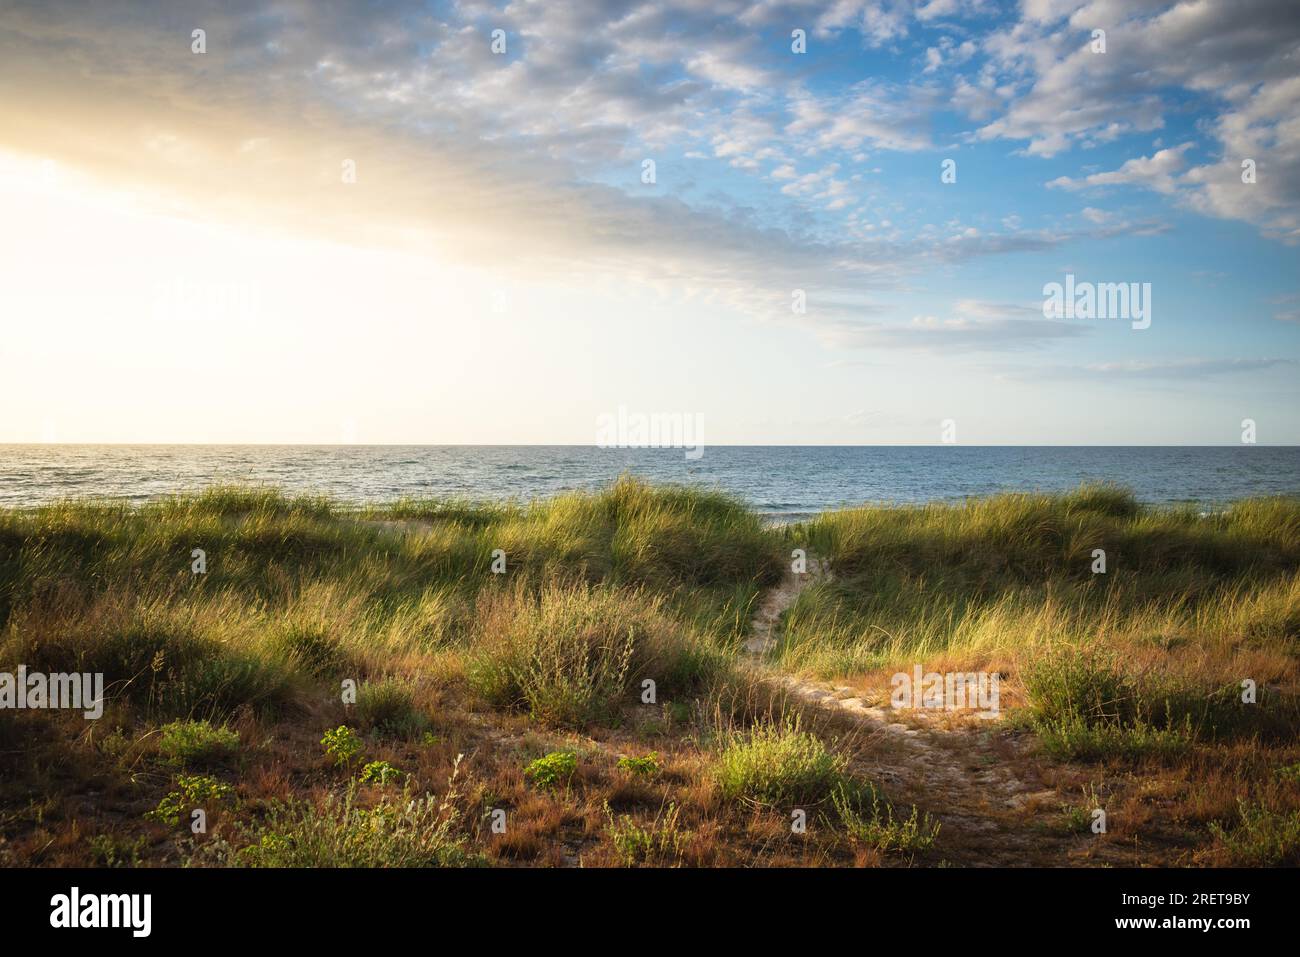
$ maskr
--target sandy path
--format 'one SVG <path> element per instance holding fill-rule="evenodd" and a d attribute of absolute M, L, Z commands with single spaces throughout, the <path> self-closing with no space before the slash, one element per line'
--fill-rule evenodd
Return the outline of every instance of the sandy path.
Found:
<path fill-rule="evenodd" d="M 807 574 L 791 574 L 764 596 L 751 622 L 752 636 L 744 645 L 753 666 L 797 700 L 847 719 L 862 733 L 854 762 L 882 784 L 893 799 L 914 802 L 941 823 L 940 844 L 950 863 L 996 866 L 1067 864 L 1087 839 L 1053 832 L 1052 824 L 1060 818 L 1062 797 L 1042 782 L 1026 752 L 1030 746 L 1026 736 L 999 729 L 999 722 L 971 717 L 953 722 L 951 713 L 892 709 L 883 695 L 883 706 L 849 688 L 776 671 L 764 660 L 779 642 L 780 618 L 804 589 L 831 574 L 827 563 L 809 558 Z"/>

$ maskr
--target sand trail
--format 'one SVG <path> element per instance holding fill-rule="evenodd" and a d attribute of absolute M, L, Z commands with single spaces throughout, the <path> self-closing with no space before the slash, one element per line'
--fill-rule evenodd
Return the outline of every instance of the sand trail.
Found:
<path fill-rule="evenodd" d="M 788 573 L 783 581 L 764 595 L 751 622 L 752 635 L 744 645 L 751 666 L 802 704 L 833 712 L 863 732 L 854 761 L 886 788 L 892 799 L 914 802 L 941 823 L 941 839 L 953 864 L 998 866 L 1065 864 L 1077 842 L 1064 835 L 1052 835 L 1048 819 L 1060 815 L 1062 800 L 1055 790 L 1044 785 L 1027 755 L 1031 746 L 1027 736 L 999 728 L 1000 721 L 975 718 L 953 722 L 951 713 L 889 708 L 887 695 L 877 699 L 848 687 L 775 670 L 768 658 L 779 643 L 781 618 L 804 589 L 832 575 L 828 562 L 809 558 L 806 574 Z"/>

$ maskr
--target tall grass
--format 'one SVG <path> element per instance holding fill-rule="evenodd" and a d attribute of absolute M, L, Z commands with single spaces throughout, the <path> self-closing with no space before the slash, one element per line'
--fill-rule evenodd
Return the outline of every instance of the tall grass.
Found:
<path fill-rule="evenodd" d="M 116 502 L 70 501 L 39 508 L 0 510 L 0 665 L 25 663 L 34 669 L 104 671 L 111 696 L 163 717 L 222 718 L 241 705 L 275 710 L 298 702 L 309 689 L 343 678 L 429 670 L 432 658 L 453 662 L 476 643 L 475 661 L 496 653 L 519 694 L 537 712 L 559 721 L 583 721 L 642 675 L 674 688 L 714 667 L 715 647 L 739 634 L 754 594 L 780 577 L 779 543 L 765 535 L 756 516 L 734 500 L 714 492 L 652 487 L 628 477 L 597 493 L 575 493 L 525 505 L 405 500 L 390 506 L 352 509 L 317 496 L 286 496 L 274 489 L 222 487 L 134 506 Z M 626 631 L 595 634 L 626 623 L 635 633 L 626 665 L 604 660 L 603 641 L 627 640 Z M 484 614 L 496 625 L 518 619 L 502 632 L 519 654 L 512 660 L 483 622 Z M 583 670 L 568 676 L 557 671 L 591 639 Z M 193 549 L 205 552 L 206 574 L 192 572 Z M 578 639 L 561 631 L 584 621 L 596 623 Z M 506 575 L 492 573 L 496 550 L 506 553 Z"/>
<path fill-rule="evenodd" d="M 846 510 L 789 529 L 771 530 L 739 502 L 716 492 L 649 485 L 626 477 L 606 489 L 524 504 L 415 499 L 364 508 L 261 488 L 225 487 L 143 504 L 73 501 L 32 509 L 0 509 L 0 670 L 104 672 L 114 732 L 145 758 L 154 739 L 163 765 L 249 767 L 270 742 L 263 718 L 324 719 L 311 735 L 345 720 L 398 765 L 461 734 L 476 740 L 486 705 L 564 729 L 629 723 L 629 734 L 690 732 L 662 745 L 717 745 L 699 786 L 683 788 L 680 814 L 608 816 L 610 838 L 623 862 L 677 863 L 693 835 L 678 828 L 694 801 L 816 807 L 823 826 L 863 850 L 915 853 L 934 844 L 935 825 L 917 812 L 897 813 L 850 770 L 851 747 L 789 721 L 788 691 L 733 663 L 760 594 L 781 579 L 792 546 L 830 560 L 832 577 L 805 589 L 779 625 L 775 664 L 828 676 L 898 670 L 998 670 L 1050 754 L 1069 759 L 1159 759 L 1274 746 L 1300 733 L 1300 501 L 1257 498 L 1213 514 L 1142 506 L 1122 488 L 1088 486 L 1066 496 L 1007 495 L 950 505 Z M 448 801 L 390 793 L 350 792 L 323 803 L 286 800 L 267 816 L 228 822 L 208 852 L 227 864 L 400 866 L 473 862 Z M 1295 811 L 1281 785 L 1244 807 L 1236 824 L 1214 810 L 1222 854 L 1249 861 L 1294 861 Z M 49 716 L 2 713 L 0 757 L 9 760 Z M 346 678 L 358 679 L 359 697 L 345 718 L 338 688 Z M 294 791 L 268 773 L 258 780 L 278 800 Z M 582 770 L 575 788 L 589 788 L 602 772 Z M 206 574 L 192 572 L 193 549 L 206 553 Z M 1106 573 L 1093 572 L 1096 549 L 1106 551 Z M 1245 678 L 1257 689 L 1253 704 L 1241 696 Z M 642 709 L 649 681 L 657 708 Z"/>
<path fill-rule="evenodd" d="M 817 736 L 801 728 L 796 719 L 783 722 L 759 722 L 744 730 L 733 730 L 724 736 L 715 767 L 716 782 L 723 796 L 732 799 L 742 798 L 763 804 L 778 806 L 822 803 L 847 782 L 847 759 L 830 748 Z"/>
<path fill-rule="evenodd" d="M 1248 677 L 1277 691 L 1296 688 L 1295 650 L 1300 642 L 1300 500 L 1246 499 L 1219 513 L 1201 514 L 1189 508 L 1145 508 L 1121 488 L 1093 486 L 1062 496 L 1013 494 L 949 505 L 845 510 L 786 531 L 787 540 L 829 557 L 835 578 L 805 590 L 788 615 L 777 657 L 784 666 L 829 675 L 891 668 L 940 659 L 976 665 L 1029 664 L 1053 649 L 1074 648 L 1122 658 L 1122 671 L 1144 675 L 1141 688 L 1129 687 L 1120 695 L 1129 711 L 1141 707 L 1149 720 L 1185 720 L 1214 733 L 1252 730 L 1262 713 L 1292 715 L 1292 707 L 1275 696 L 1272 707 L 1252 715 L 1230 708 L 1228 689 Z M 1027 676 L 1040 703 L 1051 693 L 1049 675 L 1040 670 Z M 1105 551 L 1105 573 L 1094 572 L 1095 550 Z M 1155 673 L 1170 672 L 1157 688 Z"/>
<path fill-rule="evenodd" d="M 520 589 L 508 594 L 487 597 L 480 605 L 479 630 L 467 671 L 472 687 L 497 706 L 524 708 L 543 723 L 577 726 L 613 719 L 634 689 L 640 691 L 643 681 L 652 681 L 656 699 L 700 687 L 723 667 L 722 655 L 713 644 L 682 626 L 665 611 L 663 600 L 641 591 L 582 585 L 546 587 L 535 597 Z"/>
<path fill-rule="evenodd" d="M 158 717 L 222 720 L 241 705 L 272 711 L 292 707 L 343 677 L 468 676 L 483 697 L 559 725 L 609 720 L 648 678 L 670 697 L 711 680 L 746 631 L 757 595 L 779 579 L 792 544 L 829 559 L 834 577 L 803 592 L 780 628 L 779 665 L 829 676 L 897 668 L 938 659 L 1014 672 L 1043 720 L 1190 727 L 1196 737 L 1282 733 L 1296 728 L 1297 649 L 1300 645 L 1300 502 L 1288 499 L 1249 499 L 1217 513 L 1142 506 L 1123 488 L 1089 485 L 1067 495 L 1005 495 L 950 505 L 848 509 L 784 531 L 765 530 L 755 514 L 724 494 L 623 479 L 603 490 L 523 504 L 413 499 L 358 510 L 317 496 L 287 496 L 272 489 L 223 487 L 143 504 L 73 501 L 38 508 L 0 510 L 0 662 L 50 670 L 104 671 L 112 697 Z M 1118 663 L 1075 674 L 1064 655 L 1072 649 Z M 1242 711 L 1235 691 L 1245 677 L 1258 683 L 1260 707 Z M 1084 687 L 1109 675 L 1128 682 L 1114 689 Z M 195 548 L 206 552 L 207 574 L 190 570 Z M 1095 549 L 1106 551 L 1106 573 L 1093 572 Z M 507 573 L 493 574 L 493 555 L 503 552 Z"/>

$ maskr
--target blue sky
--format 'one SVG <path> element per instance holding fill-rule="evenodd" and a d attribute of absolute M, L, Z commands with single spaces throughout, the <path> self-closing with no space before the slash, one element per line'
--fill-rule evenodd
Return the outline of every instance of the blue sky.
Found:
<path fill-rule="evenodd" d="M 592 442 L 593 421 L 617 408 L 700 416 L 709 443 L 936 443 L 948 418 L 962 443 L 1236 443 L 1248 417 L 1263 443 L 1300 443 L 1300 11 L 1293 2 L 1100 0 L 834 2 L 466 3 L 52 3 L 6 3 L 0 35 L 0 191 L 11 214 L 0 227 L 0 251 L 13 273 L 0 300 L 15 375 L 1 389 L 0 441 Z M 1043 288 L 1070 273 L 1082 282 L 1150 284 L 1151 324 L 1044 316 Z M 187 391 L 227 397 L 169 411 L 158 397 Z M 74 373 L 51 391 L 52 363 Z M 339 182 L 342 162 L 355 164 L 356 182 Z M 96 275 L 94 296 L 74 279 Z"/>

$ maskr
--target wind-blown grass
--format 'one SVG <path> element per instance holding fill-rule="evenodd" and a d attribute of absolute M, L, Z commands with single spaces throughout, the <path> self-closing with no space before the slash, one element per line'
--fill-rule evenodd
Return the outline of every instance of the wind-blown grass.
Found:
<path fill-rule="evenodd" d="M 950 505 L 849 509 L 788 529 L 765 529 L 755 514 L 724 494 L 623 479 L 606 489 L 523 504 L 414 499 L 366 508 L 258 488 L 223 488 L 141 504 L 75 502 L 0 511 L 0 671 L 103 672 L 109 702 L 102 725 L 51 713 L 0 711 L 0 799 L 6 831 L 0 834 L 0 864 L 15 843 L 77 863 L 75 847 L 147 847 L 150 863 L 178 863 L 141 818 L 85 841 L 78 829 L 51 835 L 47 821 L 82 820 L 84 807 L 69 796 L 57 815 L 32 799 L 60 801 L 61 773 L 86 774 L 78 792 L 118 787 L 114 807 L 173 798 L 167 783 L 180 768 L 211 766 L 232 780 L 196 863 L 365 866 L 472 863 L 482 854 L 563 863 L 577 831 L 604 842 L 605 863 L 763 862 L 762 854 L 918 854 L 935 846 L 936 825 L 918 810 L 897 813 L 863 776 L 859 744 L 830 737 L 829 724 L 796 725 L 788 693 L 738 662 L 757 596 L 782 578 L 792 547 L 829 560 L 832 576 L 805 589 L 777 627 L 772 665 L 883 686 L 892 670 L 998 670 L 1008 702 L 1051 760 L 1124 762 L 1158 786 L 1184 780 L 1176 801 L 1207 854 L 1248 862 L 1293 861 L 1297 806 L 1289 779 L 1270 769 L 1294 767 L 1300 722 L 1300 502 L 1252 499 L 1215 513 L 1144 506 L 1118 487 L 1085 487 L 1065 496 L 1007 495 Z M 461 751 L 473 756 L 471 796 L 459 808 L 420 789 L 457 765 Z M 817 826 L 794 842 L 773 842 L 771 808 L 816 807 Z M 538 787 L 520 754 L 575 754 L 561 787 Z M 342 725 L 357 739 L 356 760 L 329 760 L 315 742 Z M 633 774 L 609 740 L 657 756 L 654 773 Z M 358 764 L 401 772 L 355 790 Z M 490 812 L 509 807 L 510 831 L 489 837 Z M 1106 573 L 1093 572 L 1097 549 L 1105 550 Z M 203 550 L 206 572 L 194 574 L 195 548 Z M 339 695 L 355 680 L 355 704 Z"/>
<path fill-rule="evenodd" d="M 631 588 L 622 605 L 644 623 L 663 607 L 687 617 L 689 630 L 725 642 L 741 632 L 751 598 L 780 576 L 779 550 L 752 512 L 719 493 L 656 487 L 627 478 L 596 494 L 569 494 L 525 506 L 411 501 L 353 511 L 321 497 L 288 497 L 269 489 L 219 488 L 135 506 L 112 502 L 68 502 L 27 510 L 0 510 L 0 665 L 20 661 L 45 670 L 103 671 L 113 696 L 173 717 L 220 718 L 242 704 L 274 709 L 293 703 L 305 686 L 344 675 L 386 675 L 394 662 L 459 649 L 483 637 L 482 615 L 506 616 L 500 597 L 508 581 L 515 612 L 536 605 L 543 629 L 564 586 L 614 605 L 613 588 Z M 668 630 L 666 611 L 654 628 L 644 628 L 630 677 L 652 667 L 669 686 L 707 668 L 708 641 L 658 659 L 665 647 L 646 644 Z M 514 667 L 540 710 L 574 711 L 546 701 L 545 663 Z M 608 697 L 609 676 L 593 673 L 583 677 L 601 687 L 588 696 Z M 194 548 L 204 551 L 205 574 L 192 572 Z M 491 570 L 497 550 L 505 553 L 505 575 Z"/>
<path fill-rule="evenodd" d="M 830 675 L 897 667 L 938 658 L 988 664 L 1034 662 L 1050 651 L 1073 648 L 1122 659 L 1130 683 L 1121 696 L 1130 712 L 1140 707 L 1152 722 L 1189 715 L 1196 726 L 1214 733 L 1278 726 L 1277 720 L 1258 720 L 1265 711 L 1287 725 L 1295 718 L 1291 705 L 1275 697 L 1254 715 L 1230 707 L 1228 691 L 1247 677 L 1264 686 L 1296 685 L 1295 650 L 1300 637 L 1300 502 L 1290 499 L 1246 499 L 1219 513 L 1203 514 L 1188 508 L 1147 508 L 1114 487 L 1086 487 L 1065 496 L 1012 494 L 949 505 L 845 510 L 786 531 L 787 540 L 829 558 L 834 579 L 807 589 L 788 614 L 778 658 L 783 666 Z M 1045 672 L 1027 677 L 1040 706 L 1050 693 Z M 1098 549 L 1105 552 L 1105 572 L 1094 571 Z"/>
<path fill-rule="evenodd" d="M 536 597 L 520 591 L 484 600 L 479 616 L 480 635 L 469 660 L 468 673 L 471 685 L 497 706 L 526 708 L 533 717 L 550 724 L 577 726 L 613 718 L 632 690 L 641 688 L 644 681 L 652 681 L 656 698 L 700 687 L 724 666 L 718 647 L 691 633 L 664 611 L 663 601 L 636 589 L 581 586 L 548 586 Z"/>

